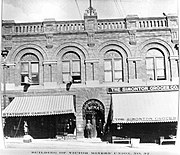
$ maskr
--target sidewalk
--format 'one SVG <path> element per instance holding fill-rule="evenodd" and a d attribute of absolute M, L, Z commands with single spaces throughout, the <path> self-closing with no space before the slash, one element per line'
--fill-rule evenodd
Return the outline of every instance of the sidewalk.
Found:
<path fill-rule="evenodd" d="M 53 155 L 52 150 L 55 151 L 59 150 L 58 151 L 58 152 L 54 152 L 54 154 L 61 154 L 60 152 L 66 152 L 62 154 L 73 154 L 73 155 L 78 154 L 87 154 L 94 155 L 103 154 L 124 155 L 155 155 L 153 154 L 164 155 L 168 154 L 173 155 L 178 155 L 177 148 L 173 145 L 163 145 L 151 144 L 141 143 L 136 147 L 132 148 L 130 144 L 113 144 L 105 142 L 101 142 L 91 139 L 66 140 L 48 139 L 33 139 L 32 142 L 28 143 L 24 143 L 22 138 L 7 138 L 9 139 L 5 139 L 5 141 L 6 151 L 10 151 L 10 152 L 15 150 L 22 151 L 31 151 L 27 153 L 30 154 L 35 154 L 33 155 L 40 154 L 50 154 L 51 153 L 46 153 L 50 150 Z M 41 152 L 43 151 L 47 151 L 45 153 Z"/>

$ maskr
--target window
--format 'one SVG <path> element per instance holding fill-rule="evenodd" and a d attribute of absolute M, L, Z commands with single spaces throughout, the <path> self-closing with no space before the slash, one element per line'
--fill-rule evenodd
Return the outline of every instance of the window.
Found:
<path fill-rule="evenodd" d="M 81 72 L 80 59 L 78 55 L 72 52 L 70 52 L 66 53 L 63 57 L 62 64 L 62 68 L 63 82 L 65 83 L 71 81 L 74 83 L 81 83 Z"/>
<path fill-rule="evenodd" d="M 163 54 L 159 50 L 155 49 L 150 49 L 152 50 L 149 50 L 146 56 L 146 72 L 149 80 L 165 80 L 166 78 L 165 62 L 165 58 Z"/>
<path fill-rule="evenodd" d="M 21 83 L 22 85 L 26 83 L 30 83 L 35 85 L 39 84 L 39 61 L 37 57 L 33 54 L 28 54 L 24 55 L 21 59 Z"/>
<path fill-rule="evenodd" d="M 176 65 L 177 77 L 179 77 L 179 60 L 177 58 L 176 63 Z"/>
<path fill-rule="evenodd" d="M 104 65 L 104 74 L 105 82 L 116 82 L 123 81 L 123 66 L 122 57 L 118 52 L 111 50 L 113 51 L 109 51 L 105 54 Z"/>

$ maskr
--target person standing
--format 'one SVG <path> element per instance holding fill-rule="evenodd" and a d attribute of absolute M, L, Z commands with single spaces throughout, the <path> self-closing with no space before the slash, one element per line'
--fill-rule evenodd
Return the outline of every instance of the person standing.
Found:
<path fill-rule="evenodd" d="M 28 126 L 27 121 L 24 121 L 24 131 L 25 135 L 28 135 Z"/>
<path fill-rule="evenodd" d="M 101 138 L 103 134 L 103 124 L 101 119 L 100 119 L 97 126 L 97 137 L 100 137 Z"/>
<path fill-rule="evenodd" d="M 92 136 L 92 125 L 90 121 L 91 120 L 88 120 L 85 128 L 87 133 L 87 138 L 91 138 Z"/>

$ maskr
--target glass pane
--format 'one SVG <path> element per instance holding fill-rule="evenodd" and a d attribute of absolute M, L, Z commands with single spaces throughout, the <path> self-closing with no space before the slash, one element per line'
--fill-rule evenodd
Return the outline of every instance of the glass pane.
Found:
<path fill-rule="evenodd" d="M 73 83 L 81 83 L 81 77 L 77 75 L 78 76 L 72 76 L 72 79 Z"/>
<path fill-rule="evenodd" d="M 117 73 L 117 70 L 114 74 L 116 75 L 114 75 L 116 80 L 122 79 L 122 71 L 118 71 Z"/>
<path fill-rule="evenodd" d="M 21 82 L 26 83 L 28 82 L 28 74 L 21 74 Z"/>
<path fill-rule="evenodd" d="M 112 72 L 105 72 L 105 81 L 106 81 L 109 82 L 107 81 L 112 82 Z"/>
<path fill-rule="evenodd" d="M 146 69 L 154 69 L 154 65 L 153 58 L 146 58 Z"/>
<path fill-rule="evenodd" d="M 114 60 L 114 69 L 117 70 L 122 70 L 122 60 Z"/>
<path fill-rule="evenodd" d="M 70 74 L 63 74 L 63 82 L 69 82 L 70 80 Z"/>
<path fill-rule="evenodd" d="M 104 65 L 104 70 L 111 70 L 112 68 L 111 64 L 111 60 L 105 60 Z"/>
<path fill-rule="evenodd" d="M 148 80 L 154 80 L 154 71 L 152 70 L 147 70 L 147 76 Z"/>
<path fill-rule="evenodd" d="M 80 61 L 73 61 L 72 64 L 73 62 L 72 67 L 73 68 L 72 72 L 80 72 Z"/>
<path fill-rule="evenodd" d="M 31 66 L 32 73 L 38 73 L 38 65 L 39 67 L 38 63 L 32 63 Z"/>
<path fill-rule="evenodd" d="M 70 70 L 70 62 L 63 62 L 63 72 L 69 72 Z"/>
<path fill-rule="evenodd" d="M 179 64 L 177 59 L 174 63 L 176 63 L 173 65 L 175 66 L 174 69 L 175 67 L 174 72 L 175 75 L 173 76 L 178 77 L 179 75 Z"/>
<path fill-rule="evenodd" d="M 156 49 L 152 49 L 148 51 L 146 56 L 149 57 L 163 57 L 163 55 L 161 51 Z"/>
<path fill-rule="evenodd" d="M 32 81 L 30 81 L 34 84 L 38 84 L 39 82 L 39 78 L 38 74 L 33 74 L 32 77 Z"/>
<path fill-rule="evenodd" d="M 158 71 L 157 69 L 157 79 L 161 78 L 162 79 L 163 78 L 164 80 L 165 76 L 165 71 L 163 69 L 159 69 Z"/>
<path fill-rule="evenodd" d="M 28 72 L 28 63 L 21 63 L 21 71 L 24 72 Z"/>
<path fill-rule="evenodd" d="M 156 58 L 156 61 L 157 69 L 164 69 L 164 58 Z"/>

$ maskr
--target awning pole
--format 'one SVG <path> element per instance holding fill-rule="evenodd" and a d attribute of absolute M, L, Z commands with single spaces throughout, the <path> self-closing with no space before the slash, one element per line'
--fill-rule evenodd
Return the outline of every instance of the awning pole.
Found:
<path fill-rule="evenodd" d="M 16 132 L 14 136 L 15 138 L 16 136 L 18 131 L 21 123 L 22 118 L 21 116 L 17 127 Z"/>

